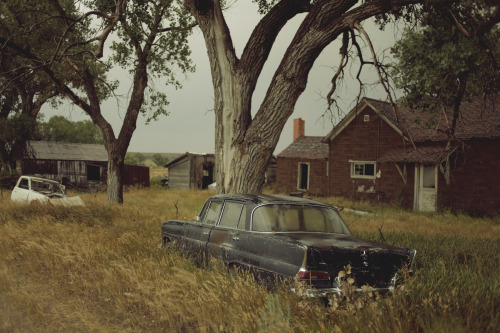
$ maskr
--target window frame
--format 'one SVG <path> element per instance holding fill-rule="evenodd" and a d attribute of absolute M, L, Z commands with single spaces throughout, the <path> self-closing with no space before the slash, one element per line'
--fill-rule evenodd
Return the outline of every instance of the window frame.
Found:
<path fill-rule="evenodd" d="M 350 177 L 352 178 L 367 179 L 376 179 L 377 175 L 377 162 L 373 161 L 365 161 L 349 160 L 350 166 Z M 356 165 L 362 165 L 363 167 L 363 172 L 365 172 L 365 166 L 368 165 L 373 165 L 373 175 L 368 175 L 364 174 L 362 175 L 356 174 Z"/>
<path fill-rule="evenodd" d="M 220 219 L 223 208 L 224 202 L 219 200 L 210 200 L 210 202 L 205 206 L 206 208 L 200 221 L 202 224 L 215 226 L 219 224 Z M 215 220 L 214 223 L 208 223 L 208 222 L 207 218 L 211 208 L 214 204 L 220 205 L 218 209 L 217 215 Z"/>
<path fill-rule="evenodd" d="M 217 226 L 219 227 L 238 230 L 245 229 L 245 227 L 241 228 L 240 225 L 242 221 L 242 217 L 243 219 L 243 224 L 245 224 L 246 212 L 246 205 L 244 202 L 234 201 L 225 201 L 224 204 L 222 211 L 221 211 L 219 220 Z M 226 225 L 222 224 L 226 211 L 230 205 L 241 205 L 238 220 L 235 226 Z"/>

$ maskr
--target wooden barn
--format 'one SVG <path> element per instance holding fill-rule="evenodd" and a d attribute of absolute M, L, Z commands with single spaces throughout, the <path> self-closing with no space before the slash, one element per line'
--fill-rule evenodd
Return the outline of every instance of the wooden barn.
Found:
<path fill-rule="evenodd" d="M 278 190 L 286 192 L 300 192 L 323 196 L 327 195 L 328 155 L 328 144 L 322 143 L 323 137 L 309 136 L 305 136 L 305 122 L 299 118 L 294 120 L 293 142 L 277 156 L 276 186 Z"/>
<path fill-rule="evenodd" d="M 106 185 L 107 181 L 107 166 L 108 156 L 104 145 L 94 144 L 66 143 L 59 142 L 39 141 L 27 141 L 23 151 L 17 153 L 16 164 L 16 171 L 20 174 L 27 174 L 60 181 L 63 185 L 83 189 L 98 189 Z M 137 185 L 149 187 L 149 167 L 130 165 L 125 165 L 124 172 L 124 185 Z"/>
<path fill-rule="evenodd" d="M 168 176 L 169 178 L 168 183 L 170 189 L 205 189 L 214 182 L 214 169 L 215 159 L 214 154 L 205 154 L 191 153 L 187 152 L 173 160 L 165 165 L 168 169 Z"/>
<path fill-rule="evenodd" d="M 497 96 L 495 101 L 484 102 L 483 98 L 464 101 L 460 107 L 460 116 L 457 123 L 454 140 L 448 143 L 446 135 L 450 119 L 444 116 L 433 119 L 428 114 L 399 107 L 400 118 L 398 122 L 390 104 L 373 99 L 365 98 L 325 137 L 324 142 L 329 145 L 328 196 L 342 196 L 357 200 L 367 200 L 377 202 L 394 202 L 406 208 L 421 211 L 435 211 L 441 209 L 449 209 L 472 214 L 500 215 L 500 98 Z"/>

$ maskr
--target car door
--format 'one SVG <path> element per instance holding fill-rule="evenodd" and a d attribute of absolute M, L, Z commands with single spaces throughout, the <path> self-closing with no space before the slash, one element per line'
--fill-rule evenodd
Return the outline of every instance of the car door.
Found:
<path fill-rule="evenodd" d="M 208 245 L 208 251 L 209 255 L 223 261 L 225 263 L 231 265 L 237 260 L 241 229 L 245 229 L 246 207 L 244 203 L 235 201 L 225 201 L 221 217 L 218 224 L 212 229 Z"/>
<path fill-rule="evenodd" d="M 24 177 L 21 177 L 18 181 L 12 192 L 11 196 L 11 200 L 17 202 L 29 202 L 29 196 L 30 188 L 29 179 Z"/>
<path fill-rule="evenodd" d="M 194 257 L 196 262 L 201 264 L 207 260 L 207 244 L 209 240 L 211 231 L 217 223 L 219 219 L 223 201 L 215 200 L 209 200 L 206 204 L 198 221 L 190 222 L 186 230 L 186 241 L 183 247 L 183 251 L 187 252 L 190 256 Z"/>
<path fill-rule="evenodd" d="M 273 226 L 279 223 L 276 213 L 275 205 L 265 205 L 256 208 L 253 212 L 251 223 L 248 227 L 249 230 L 241 233 L 239 246 L 238 259 L 242 266 L 250 268 L 254 274 L 258 275 L 261 280 L 273 282 L 278 277 L 293 276 L 297 273 L 304 258 L 304 248 L 299 246 L 287 238 L 282 236 L 278 233 L 273 232 Z"/>

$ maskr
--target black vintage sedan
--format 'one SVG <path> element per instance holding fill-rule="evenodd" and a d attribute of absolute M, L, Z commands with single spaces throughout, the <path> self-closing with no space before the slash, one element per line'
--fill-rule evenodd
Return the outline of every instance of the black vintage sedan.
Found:
<path fill-rule="evenodd" d="M 206 261 L 213 257 L 222 261 L 230 266 L 235 266 L 249 269 L 260 277 L 266 279 L 282 278 L 287 279 L 295 277 L 313 287 L 308 289 L 307 294 L 323 296 L 333 293 L 339 293 L 341 280 L 338 273 L 349 267 L 356 287 L 360 290 L 367 285 L 374 290 L 393 290 L 398 272 L 405 266 L 411 272 L 416 252 L 415 250 L 353 237 L 347 226 L 339 214 L 337 209 L 329 205 L 313 200 L 295 197 L 270 195 L 234 195 L 226 194 L 214 196 L 207 200 L 199 215 L 192 221 L 170 220 L 162 224 L 162 236 L 164 244 L 173 244 L 186 254 L 194 257 L 201 261 Z"/>

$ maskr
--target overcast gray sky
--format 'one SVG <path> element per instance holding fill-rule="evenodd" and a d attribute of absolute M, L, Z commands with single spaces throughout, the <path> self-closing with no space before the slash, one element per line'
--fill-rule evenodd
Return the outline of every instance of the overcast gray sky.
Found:
<path fill-rule="evenodd" d="M 183 83 L 183 89 L 164 88 L 159 82 L 151 82 L 158 89 L 166 89 L 170 103 L 168 107 L 169 116 L 163 116 L 157 121 L 145 126 L 145 118 L 140 116 L 128 150 L 134 152 L 182 153 L 187 152 L 213 153 L 215 144 L 214 139 L 215 126 L 213 108 L 213 91 L 209 64 L 204 40 L 200 30 L 196 29 L 190 39 L 193 60 L 197 72 L 178 77 Z M 327 106 L 324 97 L 330 88 L 332 76 L 340 58 L 338 52 L 340 44 L 336 42 L 325 50 L 317 60 L 309 75 L 307 88 L 297 102 L 294 113 L 286 124 L 274 154 L 278 154 L 292 142 L 293 119 L 300 117 L 305 120 L 305 134 L 309 136 L 324 136 L 333 128 L 332 119 L 322 118 Z M 239 0 L 225 14 L 237 54 L 240 55 L 253 29 L 260 18 L 257 12 L 256 5 L 247 0 Z M 258 109 L 274 72 L 278 66 L 282 56 L 304 16 L 300 15 L 288 23 L 280 33 L 262 73 L 252 100 L 252 107 L 254 111 Z M 119 102 L 114 98 L 104 102 L 102 109 L 105 117 L 112 125 L 117 137 L 126 109 L 126 100 Z M 379 32 L 373 23 L 367 22 L 363 25 L 372 38 L 376 51 L 381 52 L 393 44 L 396 32 L 388 26 L 384 32 Z M 67 105 L 55 110 L 47 106 L 42 109 L 47 121 L 53 115 L 63 115 L 74 121 L 90 118 L 77 107 Z M 356 82 L 352 79 L 346 81 L 343 87 L 340 103 L 346 112 L 350 110 L 358 89 Z M 132 82 L 132 77 L 121 69 L 115 69 L 110 76 L 120 80 L 120 93 L 126 96 Z M 384 99 L 385 95 L 381 87 L 376 87 L 366 93 L 367 97 Z M 376 82 L 376 76 L 373 70 L 365 76 L 367 82 Z M 356 73 L 356 68 L 352 68 L 352 74 Z M 337 116 L 333 121 L 339 121 Z"/>

